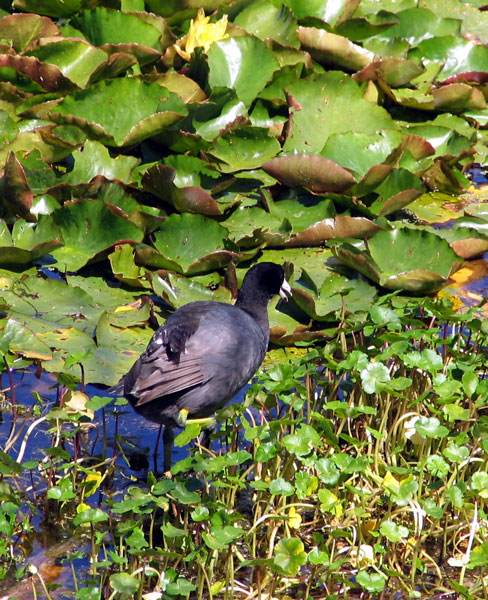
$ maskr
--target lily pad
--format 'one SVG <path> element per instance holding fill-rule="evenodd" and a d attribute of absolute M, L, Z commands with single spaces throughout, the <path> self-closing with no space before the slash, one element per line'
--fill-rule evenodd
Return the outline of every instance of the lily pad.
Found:
<path fill-rule="evenodd" d="M 212 44 L 208 52 L 209 78 L 209 83 L 212 88 L 225 87 L 236 90 L 237 97 L 248 107 L 259 93 L 271 79 L 273 74 L 280 66 L 271 52 L 261 40 L 250 36 L 245 36 L 226 39 Z"/>
<path fill-rule="evenodd" d="M 128 13 L 99 6 L 91 10 L 85 10 L 79 13 L 71 20 L 71 24 L 81 32 L 94 46 L 101 46 L 105 44 L 120 44 L 135 43 L 162 51 L 169 43 L 169 36 L 166 31 L 167 27 L 165 21 L 155 15 L 150 18 L 142 13 Z"/>
<path fill-rule="evenodd" d="M 254 0 L 240 12 L 233 20 L 234 25 L 241 27 L 249 33 L 254 35 L 263 41 L 270 38 L 284 45 L 297 46 L 298 42 L 296 35 L 296 30 L 297 24 L 290 10 L 282 6 L 275 6 L 268 0 Z"/>
<path fill-rule="evenodd" d="M 112 159 L 107 148 L 98 142 L 88 140 L 80 149 L 74 152 L 74 168 L 63 179 L 67 182 L 73 184 L 89 182 L 96 176 L 103 176 L 108 179 L 117 179 L 125 182 L 129 181 L 131 173 L 138 163 L 138 159 L 134 157 L 120 155 Z"/>
<path fill-rule="evenodd" d="M 268 134 L 266 130 L 256 127 L 248 127 L 231 133 L 220 136 L 214 141 L 213 146 L 209 149 L 209 153 L 222 162 L 219 166 L 219 170 L 226 173 L 244 169 L 248 170 L 257 168 L 274 156 L 280 151 L 281 147 L 276 138 Z"/>
<path fill-rule="evenodd" d="M 320 288 L 316 286 L 317 280 L 310 277 L 306 269 L 302 269 L 299 277 L 295 277 L 292 288 L 294 300 L 303 311 L 314 319 L 320 321 L 338 320 L 344 310 L 351 313 L 361 311 L 365 312 L 369 310 L 377 294 L 376 289 L 361 279 L 351 280 L 324 267 Z"/>
<path fill-rule="evenodd" d="M 290 131 L 283 148 L 284 153 L 320 153 L 330 135 L 352 131 L 369 134 L 385 129 L 394 129 L 395 125 L 392 119 L 383 108 L 363 99 L 361 87 L 347 75 L 337 72 L 330 72 L 325 74 L 312 76 L 293 82 L 286 89 L 291 107 Z"/>
<path fill-rule="evenodd" d="M 446 241 L 427 231 L 404 228 L 379 232 L 365 244 L 354 246 L 348 243 L 332 247 L 335 256 L 349 266 L 356 269 L 382 286 L 394 290 L 406 290 L 417 293 L 431 293 L 441 288 L 446 282 L 450 275 L 460 268 L 463 263 Z"/>
<path fill-rule="evenodd" d="M 143 187 L 164 201 L 172 204 L 175 208 L 181 212 L 188 212 L 210 216 L 217 216 L 222 214 L 219 204 L 204 190 L 200 187 L 196 186 L 190 186 L 178 187 L 174 182 L 177 175 L 177 171 L 171 167 L 166 165 L 155 165 L 146 171 L 142 179 L 142 183 Z"/>
<path fill-rule="evenodd" d="M 43 63 L 51 64 L 57 66 L 63 75 L 80 88 L 85 87 L 89 81 L 92 73 L 103 63 L 108 62 L 108 56 L 104 51 L 94 47 L 87 42 L 80 40 L 69 40 L 58 37 L 53 39 L 43 40 L 42 44 L 29 52 L 28 55 L 36 58 Z"/>
<path fill-rule="evenodd" d="M 50 253 L 63 245 L 59 229 L 54 225 L 50 219 L 41 219 L 39 224 L 27 223 L 22 219 L 18 219 L 13 226 L 12 234 L 11 236 L 4 222 L 0 220 L 0 264 L 5 265 L 26 265 Z"/>
<path fill-rule="evenodd" d="M 58 27 L 48 18 L 40 16 L 39 14 L 11 14 L 0 19 L 0 39 L 5 40 L 10 40 L 14 49 L 18 52 L 22 52 L 26 50 L 40 38 L 55 36 L 60 34 Z"/>
<path fill-rule="evenodd" d="M 345 191 L 356 181 L 350 172 L 331 160 L 319 156 L 304 154 L 296 154 L 292 156 L 284 156 L 272 159 L 263 164 L 263 169 L 282 183 L 290 187 L 302 186 L 316 193 L 334 192 L 339 193 Z"/>
<path fill-rule="evenodd" d="M 236 246 L 229 241 L 227 229 L 218 223 L 203 216 L 187 213 L 179 215 L 175 214 L 165 220 L 159 229 L 154 234 L 154 248 L 139 248 L 136 253 L 138 263 L 158 268 L 167 269 L 181 273 L 194 274 L 206 272 L 224 266 L 232 260 L 242 260 Z"/>
<path fill-rule="evenodd" d="M 59 270 L 76 271 L 91 261 L 101 259 L 101 253 L 108 250 L 119 242 L 131 240 L 135 242 L 142 241 L 143 232 L 127 219 L 115 214 L 104 202 L 93 200 L 83 200 L 78 202 L 68 203 L 53 213 L 52 218 L 61 230 L 65 246 L 52 253 L 58 264 Z"/>
<path fill-rule="evenodd" d="M 326 65 L 332 65 L 352 71 L 358 71 L 371 62 L 374 58 L 374 53 L 352 42 L 348 39 L 342 36 L 328 32 L 324 30 L 311 27 L 298 27 L 297 34 L 303 49 L 309 52 L 318 63 Z"/>
<path fill-rule="evenodd" d="M 26 111 L 34 116 L 46 116 L 45 110 L 49 119 L 61 124 L 73 124 L 85 131 L 93 138 L 110 145 L 120 146 L 139 142 L 148 137 L 158 134 L 187 114 L 187 109 L 179 97 L 155 83 L 150 84 L 136 78 L 119 78 L 95 84 L 86 89 L 67 96 L 54 106 L 49 105 L 45 107 L 41 104 Z"/>

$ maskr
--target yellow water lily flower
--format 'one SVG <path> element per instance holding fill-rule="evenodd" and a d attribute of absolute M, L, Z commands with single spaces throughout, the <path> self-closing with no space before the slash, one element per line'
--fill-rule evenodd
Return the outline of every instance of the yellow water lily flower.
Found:
<path fill-rule="evenodd" d="M 227 15 L 224 15 L 220 20 L 215 23 L 210 23 L 210 17 L 206 17 L 203 9 L 199 8 L 196 19 L 191 21 L 189 30 L 187 36 L 179 42 L 185 44 L 184 49 L 178 43 L 174 45 L 175 50 L 180 56 L 186 60 L 190 60 L 192 54 L 197 47 L 202 47 L 207 53 L 212 43 L 228 38 L 229 36 L 226 32 L 228 21 Z"/>

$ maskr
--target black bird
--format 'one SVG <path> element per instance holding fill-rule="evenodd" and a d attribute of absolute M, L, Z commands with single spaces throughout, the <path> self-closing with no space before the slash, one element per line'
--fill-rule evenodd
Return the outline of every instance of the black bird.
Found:
<path fill-rule="evenodd" d="M 271 262 L 263 262 L 252 267 L 246 274 L 234 305 L 213 301 L 199 301 L 190 303 L 176 310 L 154 334 L 147 348 L 120 382 L 108 391 L 124 395 L 139 414 L 152 421 L 164 425 L 165 471 L 171 467 L 171 448 L 173 440 L 173 427 L 183 427 L 187 421 L 213 423 L 212 417 L 217 409 L 222 408 L 252 377 L 264 359 L 269 341 L 269 326 L 267 306 L 272 297 L 278 293 L 284 298 L 292 290 L 286 281 L 283 267 Z"/>

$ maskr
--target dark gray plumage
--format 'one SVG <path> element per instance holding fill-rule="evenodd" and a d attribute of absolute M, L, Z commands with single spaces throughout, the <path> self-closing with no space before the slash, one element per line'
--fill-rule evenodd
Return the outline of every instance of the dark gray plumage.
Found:
<path fill-rule="evenodd" d="M 197 419 L 210 417 L 239 391 L 250 379 L 263 361 L 269 341 L 268 303 L 275 294 L 283 295 L 291 290 L 284 278 L 284 269 L 279 265 L 265 261 L 253 266 L 246 274 L 235 304 L 231 305 L 214 301 L 192 302 L 175 311 L 155 333 L 146 349 L 127 374 L 109 391 L 126 396 L 137 412 L 149 420 L 165 425 L 167 429 L 184 425 L 186 418 Z"/>

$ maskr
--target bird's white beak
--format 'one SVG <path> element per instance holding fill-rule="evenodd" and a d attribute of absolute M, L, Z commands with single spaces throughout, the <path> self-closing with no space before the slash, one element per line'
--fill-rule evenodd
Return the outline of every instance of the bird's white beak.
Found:
<path fill-rule="evenodd" d="M 288 282 L 284 280 L 280 289 L 279 294 L 282 299 L 287 300 L 291 297 L 292 293 L 291 287 Z"/>

